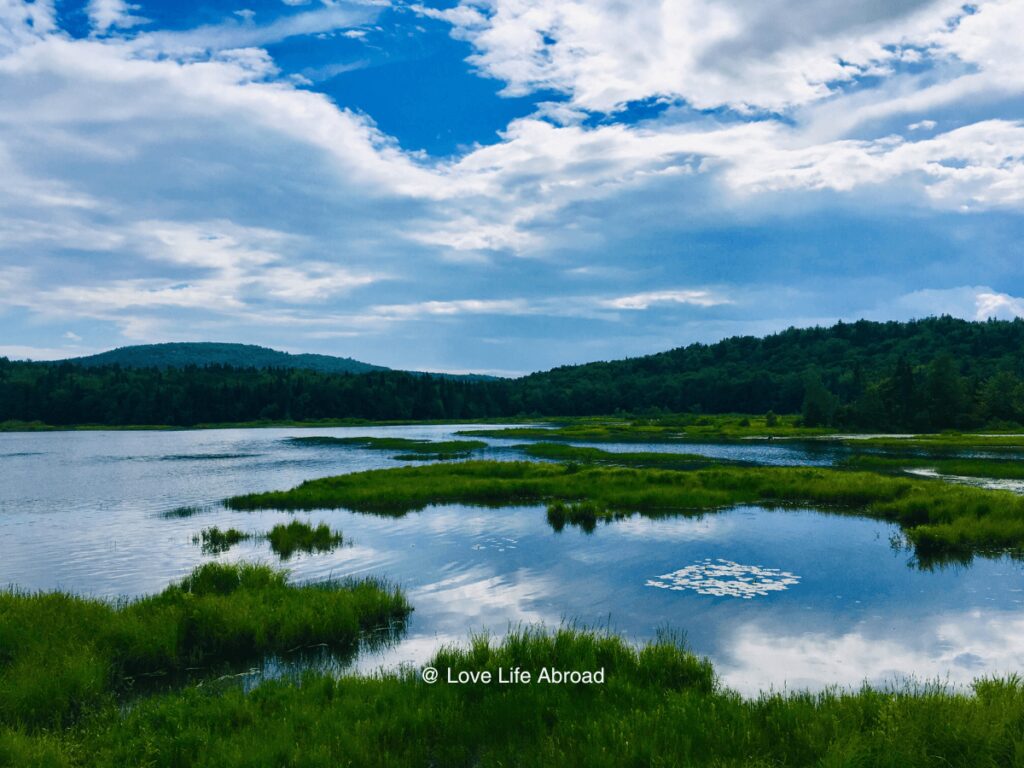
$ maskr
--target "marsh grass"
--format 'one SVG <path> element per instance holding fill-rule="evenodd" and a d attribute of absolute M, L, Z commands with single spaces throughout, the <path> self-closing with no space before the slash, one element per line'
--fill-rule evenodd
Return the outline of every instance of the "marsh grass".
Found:
<path fill-rule="evenodd" d="M 263 566 L 208 563 L 155 596 L 114 603 L 57 592 L 43 593 L 0 592 L 0 725 L 29 730 L 66 726 L 90 709 L 113 702 L 143 677 L 172 677 L 191 669 L 233 664 L 298 647 L 323 643 L 342 648 L 354 647 L 363 632 L 404 617 L 410 609 L 401 591 L 373 581 L 334 583 L 323 585 L 289 585 L 285 573 Z"/>
<path fill-rule="evenodd" d="M 212 511 L 212 506 L 190 505 L 185 506 L 180 506 L 170 510 L 160 513 L 160 517 L 167 519 L 189 518 L 196 515 L 208 513 Z"/>
<path fill-rule="evenodd" d="M 956 457 L 952 458 L 940 456 L 859 454 L 846 458 L 842 465 L 852 469 L 897 472 L 913 468 L 924 468 L 933 469 L 940 474 L 972 477 L 1002 479 L 1024 479 L 1024 461 L 1011 459 L 1003 459 Z"/>
<path fill-rule="evenodd" d="M 35 734 L 16 729 L 0 730 L 0 756 L 13 764 L 89 768 L 130 766 L 218 768 L 297 766 L 324 768 L 339 766 L 549 767 L 690 766 L 702 768 L 733 766 L 868 766 L 886 768 L 941 766 L 971 768 L 1019 765 L 1024 734 L 1024 686 L 1019 678 L 979 680 L 967 696 L 934 685 L 896 690 L 829 691 L 822 693 L 773 693 L 747 700 L 719 686 L 711 665 L 667 638 L 637 648 L 607 634 L 569 629 L 554 632 L 516 629 L 502 640 L 476 636 L 467 646 L 442 648 L 429 663 L 443 675 L 437 684 L 425 685 L 413 669 L 371 677 L 308 675 L 298 684 L 270 680 L 247 694 L 237 686 L 205 686 L 147 698 L 126 711 L 106 706 L 75 730 Z M 515 667 L 538 674 L 540 669 L 605 670 L 604 684 L 451 685 L 445 682 L 449 670 L 498 673 Z"/>
<path fill-rule="evenodd" d="M 203 554 L 220 554 L 226 552 L 236 544 L 252 538 L 252 534 L 246 533 L 233 528 L 222 530 L 215 526 L 204 530 L 193 536 L 193 543 L 200 544 Z"/>
<path fill-rule="evenodd" d="M 723 414 L 706 415 L 677 414 L 670 416 L 647 418 L 584 417 L 559 420 L 551 426 L 531 426 L 465 430 L 456 433 L 461 436 L 548 441 L 561 441 L 639 443 L 679 442 L 703 440 L 733 440 L 763 437 L 818 437 L 834 433 L 834 429 L 801 427 L 795 415 L 776 416 L 772 421 L 763 415 Z"/>
<path fill-rule="evenodd" d="M 308 523 L 300 521 L 293 521 L 287 524 L 276 525 L 266 536 L 273 551 L 279 555 L 282 560 L 287 560 L 296 552 L 316 553 L 331 551 L 343 543 L 342 533 L 333 531 L 327 524 L 322 523 L 315 527 Z"/>
<path fill-rule="evenodd" d="M 641 452 L 609 452 L 597 448 L 573 446 L 560 443 L 531 443 L 513 446 L 528 456 L 562 462 L 630 467 L 645 467 L 684 470 L 695 469 L 724 464 L 740 465 L 744 463 L 693 454 Z"/>
<path fill-rule="evenodd" d="M 917 553 L 926 556 L 987 554 L 1024 549 L 1024 498 L 1011 493 L 873 473 L 802 467 L 717 467 L 690 472 L 521 462 L 468 461 L 456 464 L 412 467 L 369 471 L 308 481 L 290 490 L 235 496 L 224 503 L 236 510 L 348 508 L 357 511 L 399 515 L 434 504 L 455 503 L 501 506 L 529 503 L 576 502 L 588 501 L 596 505 L 598 518 L 637 512 L 648 515 L 707 511 L 754 503 L 805 504 L 829 507 L 900 523 Z"/>
<path fill-rule="evenodd" d="M 488 446 L 485 442 L 477 440 L 432 441 L 416 439 L 385 437 L 351 437 L 343 438 L 327 436 L 288 437 L 288 442 L 299 445 L 330 446 L 354 446 L 386 451 L 403 451 L 394 459 L 411 461 L 442 460 L 466 458 L 473 452 Z"/>

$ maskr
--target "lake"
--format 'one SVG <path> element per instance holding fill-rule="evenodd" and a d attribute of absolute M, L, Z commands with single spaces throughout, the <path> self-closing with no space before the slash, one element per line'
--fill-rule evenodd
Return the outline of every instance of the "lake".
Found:
<path fill-rule="evenodd" d="M 371 435 L 444 440 L 470 425 L 359 428 L 0 433 L 0 584 L 26 589 L 60 589 L 101 597 L 154 593 L 208 559 L 191 538 L 211 524 L 260 533 L 291 517 L 330 524 L 344 533 L 346 544 L 330 553 L 295 556 L 284 564 L 297 580 L 374 574 L 404 587 L 415 609 L 401 638 L 390 647 L 362 654 L 353 664 L 362 671 L 427 660 L 439 644 L 464 642 L 470 632 L 502 634 L 511 625 L 541 622 L 553 627 L 563 622 L 609 629 L 639 642 L 666 630 L 683 634 L 692 650 L 710 657 L 726 684 L 750 695 L 766 688 L 789 689 L 932 681 L 961 684 L 980 676 L 1018 671 L 1024 666 L 1024 564 L 1005 558 L 975 560 L 972 565 L 920 570 L 899 543 L 899 529 L 883 522 L 813 510 L 745 506 L 697 517 L 630 518 L 600 525 L 590 534 L 573 527 L 553 531 L 541 506 L 490 509 L 441 504 L 397 519 L 332 510 L 297 514 L 228 512 L 218 502 L 233 494 L 290 487 L 308 478 L 399 465 L 387 452 L 358 448 L 288 444 L 285 438 L 302 435 Z M 605 450 L 675 451 L 774 464 L 829 464 L 845 451 L 841 446 L 759 442 L 750 444 L 602 445 Z M 279 564 L 264 541 L 248 541 L 218 557 L 228 562 L 243 559 Z M 510 440 L 488 439 L 480 458 L 522 459 Z M 188 518 L 164 518 L 162 514 L 188 504 L 210 509 Z"/>

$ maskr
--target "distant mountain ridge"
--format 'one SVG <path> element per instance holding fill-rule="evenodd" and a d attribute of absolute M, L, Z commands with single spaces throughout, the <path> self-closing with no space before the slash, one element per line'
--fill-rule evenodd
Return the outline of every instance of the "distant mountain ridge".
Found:
<path fill-rule="evenodd" d="M 60 361 L 88 367 L 116 365 L 131 368 L 183 368 L 189 366 L 223 365 L 239 368 L 278 368 L 311 370 L 326 373 L 362 373 L 392 370 L 386 367 L 370 364 L 350 358 L 318 354 L 293 354 L 255 345 L 232 343 L 204 342 L 177 342 L 120 347 L 103 353 Z"/>
<path fill-rule="evenodd" d="M 391 372 L 395 369 L 356 360 L 352 358 L 310 353 L 294 354 L 256 345 L 218 342 L 172 342 L 127 346 L 92 355 L 53 361 L 55 363 L 69 363 L 86 368 L 95 368 L 116 365 L 126 368 L 185 368 L 193 365 L 199 367 L 218 365 L 240 368 L 307 370 L 330 374 L 349 373 Z M 403 370 L 399 372 L 468 381 L 498 381 L 499 377 L 482 374 L 454 374 Z"/>

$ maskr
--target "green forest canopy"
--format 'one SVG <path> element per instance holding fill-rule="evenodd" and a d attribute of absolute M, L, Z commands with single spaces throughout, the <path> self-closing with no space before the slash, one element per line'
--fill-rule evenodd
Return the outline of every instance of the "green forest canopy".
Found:
<path fill-rule="evenodd" d="M 562 367 L 512 380 L 475 381 L 386 370 L 355 374 L 275 367 L 202 366 L 130 368 L 119 365 L 84 367 L 69 363 L 14 362 L 0 357 L 0 421 L 37 421 L 54 425 L 89 424 L 159 424 L 176 425 L 282 419 L 301 420 L 354 417 L 369 419 L 467 419 L 488 417 L 601 415 L 619 412 L 802 413 L 807 426 L 919 431 L 1024 423 L 1024 320 L 971 322 L 944 316 L 917 321 L 840 323 L 828 328 L 791 329 L 762 338 L 735 337 L 713 344 L 698 343 L 657 354 L 623 360 Z"/>

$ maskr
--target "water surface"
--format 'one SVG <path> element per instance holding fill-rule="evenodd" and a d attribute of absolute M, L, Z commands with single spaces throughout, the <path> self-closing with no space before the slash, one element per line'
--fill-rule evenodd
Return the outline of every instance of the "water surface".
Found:
<path fill-rule="evenodd" d="M 698 517 L 631 518 L 599 525 L 591 535 L 571 526 L 553 531 L 541 506 L 488 509 L 445 504 L 397 518 L 324 510 L 295 516 L 342 530 L 347 544 L 330 553 L 294 556 L 287 564 L 296 580 L 373 574 L 403 586 L 416 609 L 399 644 L 360 656 L 354 664 L 361 670 L 426 661 L 441 643 L 464 642 L 470 631 L 504 632 L 511 624 L 572 622 L 609 629 L 640 642 L 665 629 L 682 632 L 693 649 L 710 657 L 726 683 L 742 691 L 898 682 L 909 675 L 920 681 L 966 682 L 981 675 L 1006 673 L 1024 668 L 1024 566 L 1005 558 L 928 571 L 915 567 L 907 551 L 895 547 L 899 529 L 883 522 L 816 511 L 747 506 Z M 224 509 L 218 502 L 231 494 L 290 487 L 309 478 L 400 464 L 389 453 L 355 447 L 293 445 L 284 440 L 295 435 L 384 435 L 442 440 L 466 425 L 377 428 L 251 429 L 201 431 L 25 433 L 0 435 L 0 583 L 31 589 L 64 589 L 97 596 L 136 595 L 156 591 L 213 556 L 203 555 L 191 538 L 210 524 L 260 533 L 294 516 L 281 512 L 238 513 Z M 602 445 L 606 450 L 670 450 L 777 464 L 830 464 L 842 449 L 775 443 L 744 444 Z M 244 542 L 219 559 L 279 562 L 263 541 Z M 509 446 L 522 441 L 488 439 L 482 458 L 523 458 Z M 161 514 L 186 504 L 209 508 L 203 515 L 167 519 Z"/>

